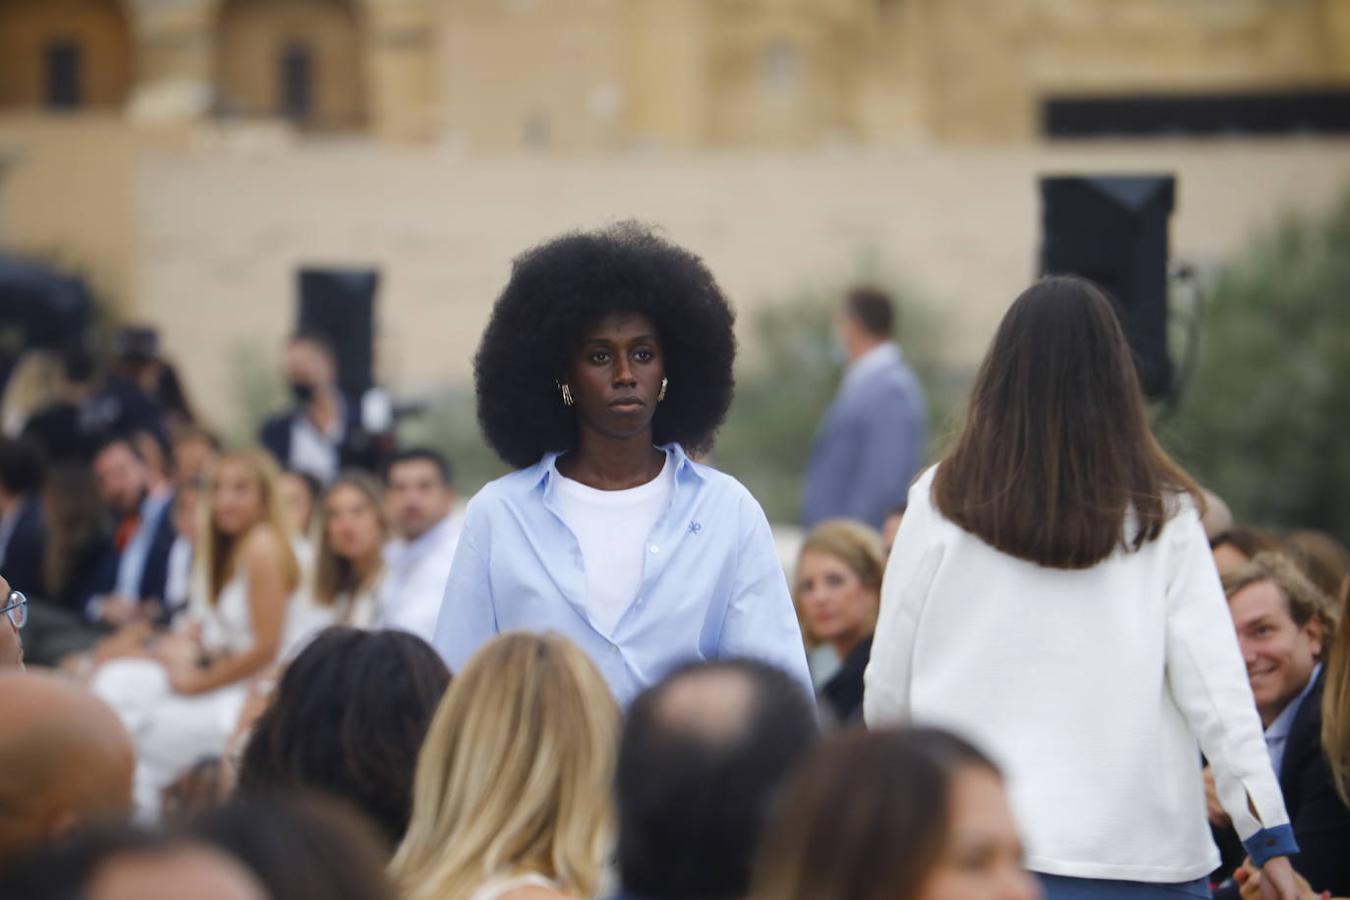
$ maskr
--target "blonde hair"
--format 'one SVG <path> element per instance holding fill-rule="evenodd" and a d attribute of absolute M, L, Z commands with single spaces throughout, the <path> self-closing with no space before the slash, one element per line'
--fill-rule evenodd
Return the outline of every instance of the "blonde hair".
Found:
<path fill-rule="evenodd" d="M 61 361 L 56 355 L 44 350 L 29 350 L 20 357 L 5 387 L 0 407 L 3 411 L 3 431 L 11 437 L 18 437 L 27 421 L 36 413 L 59 400 L 64 380 L 64 373 Z"/>
<path fill-rule="evenodd" d="M 390 866 L 406 900 L 464 900 L 490 879 L 536 873 L 553 880 L 561 890 L 576 896 L 593 896 L 598 889 L 602 864 L 610 845 L 612 815 L 610 796 L 620 717 L 607 685 L 586 654 L 561 637 L 512 632 L 490 641 L 456 674 L 433 719 L 420 753 L 413 788 L 413 812 L 406 836 Z"/>
<path fill-rule="evenodd" d="M 338 490 L 345 487 L 358 491 L 372 507 L 378 522 L 382 540 L 388 533 L 388 521 L 381 497 L 382 491 L 378 482 L 368 474 L 357 470 L 343 473 L 316 501 L 316 510 L 320 525 L 319 547 L 314 573 L 314 599 L 320 606 L 333 607 L 340 595 L 357 592 L 362 585 L 356 584 L 356 573 L 352 562 L 339 557 L 333 548 L 328 532 L 325 510 L 327 500 Z"/>
<path fill-rule="evenodd" d="M 886 565 L 886 552 L 881 536 L 868 525 L 853 520 L 838 518 L 820 523 L 808 534 L 798 554 L 797 569 L 793 583 L 793 598 L 802 632 L 808 643 L 814 645 L 820 641 L 810 630 L 806 618 L 802 614 L 800 600 L 801 595 L 800 570 L 802 560 L 809 551 L 834 557 L 847 566 L 865 587 L 879 593 Z M 876 611 L 872 616 L 875 625 Z"/>
<path fill-rule="evenodd" d="M 1291 619 L 1301 628 L 1315 617 L 1320 621 L 1323 635 L 1318 659 L 1324 661 L 1337 629 L 1339 613 L 1331 598 L 1318 589 L 1291 559 L 1278 552 L 1264 551 L 1254 556 L 1249 562 L 1224 575 L 1222 581 L 1226 596 L 1230 599 L 1238 592 L 1251 585 L 1264 582 L 1271 582 L 1285 599 Z"/>
<path fill-rule="evenodd" d="M 281 543 L 288 591 L 298 586 L 300 577 L 299 564 L 290 541 L 278 490 L 278 469 L 270 454 L 261 448 L 251 446 L 227 451 L 220 456 L 210 468 L 207 480 L 209 486 L 200 505 L 198 533 L 200 537 L 196 544 L 198 573 L 196 581 L 206 589 L 205 602 L 212 607 L 235 570 L 238 552 L 247 534 L 229 535 L 218 529 L 214 515 L 214 483 L 221 468 L 230 463 L 239 464 L 246 469 L 259 489 L 263 518 L 259 524 L 272 530 Z"/>
<path fill-rule="evenodd" d="M 1331 647 L 1324 680 L 1322 742 L 1333 781 L 1343 802 L 1350 806 L 1350 625 L 1341 628 L 1336 636 L 1327 640 Z M 1343 623 L 1350 618 L 1350 575 L 1341 584 L 1339 605 Z"/>

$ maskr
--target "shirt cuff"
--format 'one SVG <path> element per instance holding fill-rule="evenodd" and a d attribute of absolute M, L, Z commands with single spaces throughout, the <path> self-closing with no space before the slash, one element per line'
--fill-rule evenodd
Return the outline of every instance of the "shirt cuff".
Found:
<path fill-rule="evenodd" d="M 1244 841 L 1243 844 L 1254 864 L 1259 867 L 1264 866 L 1270 859 L 1280 856 L 1288 856 L 1298 853 L 1299 849 L 1290 823 L 1263 829 Z"/>

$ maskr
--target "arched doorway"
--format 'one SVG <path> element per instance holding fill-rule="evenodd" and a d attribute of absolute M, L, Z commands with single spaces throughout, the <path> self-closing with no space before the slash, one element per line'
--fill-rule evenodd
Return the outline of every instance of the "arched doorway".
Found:
<path fill-rule="evenodd" d="M 117 0 L 0 0 L 0 108 L 69 110 L 122 108 L 132 82 L 131 40 L 125 11 Z"/>
<path fill-rule="evenodd" d="M 357 129 L 365 125 L 363 36 L 359 11 L 351 0 L 226 0 L 221 7 L 218 34 L 217 78 L 217 110 L 224 117 L 281 117 L 307 128 L 322 130 Z"/>

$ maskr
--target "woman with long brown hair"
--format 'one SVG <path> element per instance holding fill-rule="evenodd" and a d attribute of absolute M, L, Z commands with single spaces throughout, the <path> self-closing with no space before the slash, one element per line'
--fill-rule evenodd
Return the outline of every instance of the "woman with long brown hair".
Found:
<path fill-rule="evenodd" d="M 809 755 L 788 783 L 757 855 L 751 900 L 1038 900 L 1039 886 L 1022 866 L 1021 845 L 998 768 L 982 752 L 957 736 L 935 729 L 882 730 L 872 732 L 854 731 L 827 740 Z"/>
<path fill-rule="evenodd" d="M 1201 519 L 1199 487 L 1161 450 L 1150 430 L 1129 346 L 1108 297 L 1085 279 L 1052 276 L 1035 283 L 1010 306 L 977 375 L 965 427 L 949 456 L 917 481 L 883 582 L 881 612 L 866 678 L 865 717 L 871 725 L 914 719 L 949 726 L 978 740 L 1005 769 L 1028 850 L 1028 867 L 1041 875 L 1049 899 L 1209 896 L 1205 877 L 1219 862 L 1206 821 L 1197 740 L 1215 774 L 1219 796 L 1264 878 L 1268 898 L 1296 896 L 1288 855 L 1297 850 Z"/>
<path fill-rule="evenodd" d="M 211 472 L 199 531 L 194 588 L 184 627 L 149 646 L 144 657 L 110 661 L 96 672 L 90 687 L 118 712 L 137 744 L 136 802 L 143 816 L 158 816 L 161 792 L 187 767 L 202 757 L 220 753 L 244 706 L 250 681 L 272 668 L 283 645 L 288 606 L 299 581 L 299 569 L 289 541 L 278 494 L 276 466 L 268 455 L 256 447 L 223 453 Z"/>

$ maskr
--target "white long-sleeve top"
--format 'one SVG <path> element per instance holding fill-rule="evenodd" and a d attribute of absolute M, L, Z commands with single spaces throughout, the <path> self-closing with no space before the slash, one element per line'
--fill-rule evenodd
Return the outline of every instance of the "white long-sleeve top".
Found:
<path fill-rule="evenodd" d="M 880 614 L 865 680 L 864 718 L 873 726 L 910 720 L 954 729 L 982 746 L 1003 769 L 1028 853 L 1028 868 L 1045 874 L 1149 882 L 1183 882 L 1206 876 L 1220 862 L 1207 825 L 1199 752 L 1203 750 L 1215 776 L 1221 802 L 1244 840 L 1289 821 L 1271 764 L 1225 599 L 1197 512 L 1187 500 L 1157 538 L 1134 553 L 1123 549 L 1086 571 L 1048 568 L 1004 554 L 942 516 L 930 498 L 935 466 L 917 480 L 883 582 Z"/>

